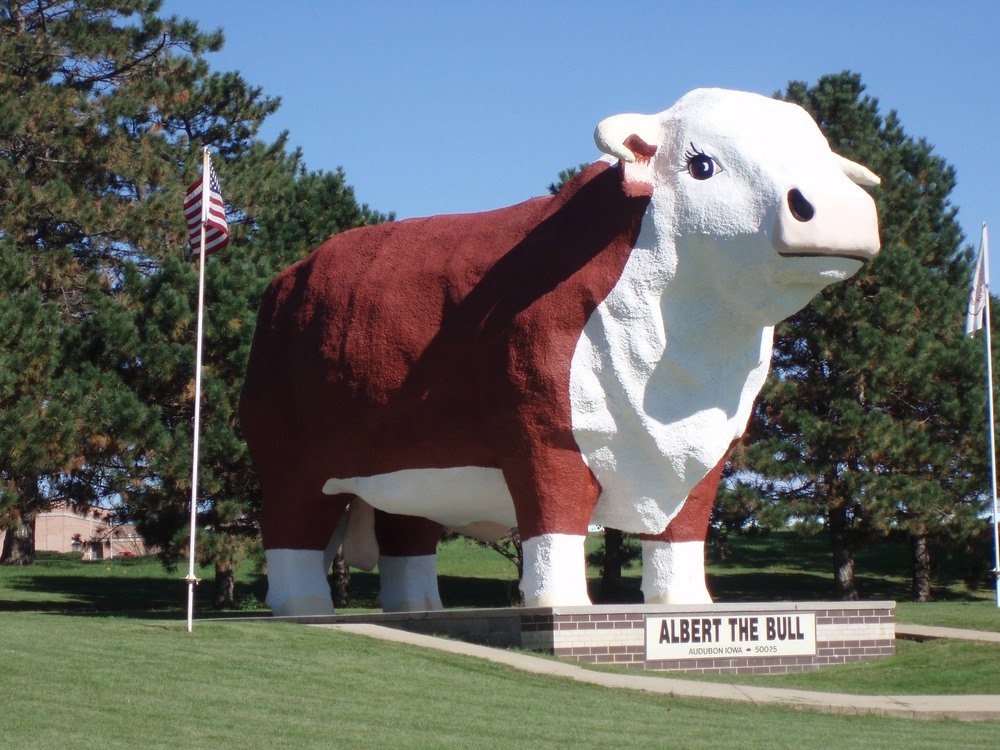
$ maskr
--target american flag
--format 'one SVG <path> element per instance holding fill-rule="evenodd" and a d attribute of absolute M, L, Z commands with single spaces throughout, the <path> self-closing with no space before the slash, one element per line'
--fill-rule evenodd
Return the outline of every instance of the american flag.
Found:
<path fill-rule="evenodd" d="M 210 254 L 225 247 L 229 240 L 229 232 L 225 214 L 224 203 L 218 179 L 214 169 L 208 159 L 208 180 L 209 192 L 207 204 L 203 202 L 204 177 L 189 187 L 185 199 L 184 209 L 189 231 L 189 241 L 193 254 L 198 255 L 201 251 L 201 224 L 205 221 L 205 253 Z"/>

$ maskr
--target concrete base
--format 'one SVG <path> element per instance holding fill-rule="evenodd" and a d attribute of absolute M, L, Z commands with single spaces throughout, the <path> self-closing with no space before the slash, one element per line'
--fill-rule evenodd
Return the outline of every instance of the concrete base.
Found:
<path fill-rule="evenodd" d="M 526 648 L 582 662 L 600 663 L 654 670 L 723 674 L 797 672 L 829 665 L 871 660 L 895 654 L 895 602 L 871 602 L 798 602 L 698 605 L 618 605 L 462 610 L 290 618 L 308 624 L 343 624 L 370 623 L 425 635 L 440 635 L 482 645 Z"/>

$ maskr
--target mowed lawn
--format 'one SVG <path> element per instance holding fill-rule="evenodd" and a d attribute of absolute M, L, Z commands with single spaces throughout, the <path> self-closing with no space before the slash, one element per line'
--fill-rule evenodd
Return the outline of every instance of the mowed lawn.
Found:
<path fill-rule="evenodd" d="M 792 748 L 819 741 L 826 748 L 1000 748 L 1000 722 L 959 723 L 829 715 L 807 711 L 690 700 L 608 689 L 524 673 L 503 666 L 325 630 L 274 622 L 211 622 L 209 583 L 201 584 L 194 633 L 185 632 L 182 572 L 166 573 L 154 559 L 82 563 L 69 556 L 45 555 L 30 569 L 0 568 L 0 748 L 59 748 L 77 746 L 168 748 L 476 748 L 565 747 Z M 945 642 L 921 644 L 901 642 L 898 656 L 867 665 L 850 665 L 794 676 L 761 679 L 763 684 L 860 693 L 1000 693 L 1000 648 Z M 820 599 L 826 573 L 820 545 L 798 550 L 799 541 L 780 536 L 748 541 L 724 563 L 712 564 L 710 583 L 717 598 L 731 601 L 769 598 L 755 588 L 764 585 L 775 599 L 792 598 L 815 586 Z M 444 545 L 439 556 L 443 595 L 448 606 L 503 606 L 514 582 L 513 566 L 493 552 L 461 539 Z M 967 591 L 958 580 L 936 580 L 940 603 L 900 605 L 900 620 L 1000 630 L 1000 616 L 988 590 Z M 259 608 L 266 587 L 260 574 L 249 567 L 240 571 L 237 597 L 247 612 Z M 871 573 L 872 598 L 883 598 L 906 585 L 905 573 L 887 569 Z M 370 574 L 354 573 L 351 596 L 359 606 L 373 606 L 377 582 Z M 627 573 L 627 588 L 637 587 L 638 571 Z"/>
<path fill-rule="evenodd" d="M 2 748 L 66 748 L 80 746 L 111 748 L 555 748 L 567 747 L 796 748 L 819 740 L 825 748 L 996 748 L 1000 742 L 1000 723 L 926 722 L 865 716 L 837 716 L 794 710 L 690 700 L 602 688 L 518 672 L 504 666 L 303 626 L 280 623 L 198 623 L 189 635 L 180 621 L 16 612 L 3 614 L 1 687 Z"/>

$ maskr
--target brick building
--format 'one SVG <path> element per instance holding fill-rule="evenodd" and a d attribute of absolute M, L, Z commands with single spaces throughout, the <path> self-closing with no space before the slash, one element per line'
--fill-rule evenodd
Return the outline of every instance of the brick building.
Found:
<path fill-rule="evenodd" d="M 61 502 L 48 511 L 37 515 L 35 522 L 35 551 L 79 552 L 85 560 L 107 559 L 112 557 L 145 555 L 150 552 L 132 524 L 115 524 L 113 512 L 103 508 L 91 507 L 84 509 L 75 509 Z M 4 532 L 0 530 L 0 546 L 2 546 Z"/>

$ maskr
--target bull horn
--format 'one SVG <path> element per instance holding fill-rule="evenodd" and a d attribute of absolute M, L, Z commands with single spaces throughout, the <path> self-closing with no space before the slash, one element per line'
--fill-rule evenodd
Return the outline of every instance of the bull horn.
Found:
<path fill-rule="evenodd" d="M 873 187 L 880 184 L 881 179 L 866 167 L 837 154 L 834 155 L 840 168 L 844 173 L 848 177 L 857 185 Z"/>
<path fill-rule="evenodd" d="M 660 121 L 657 116 L 627 113 L 611 116 L 601 121 L 595 130 L 594 136 L 597 147 L 604 153 L 608 154 L 628 163 L 634 162 L 636 158 L 635 154 L 624 144 L 630 135 L 636 135 L 647 143 L 655 146 L 659 140 Z"/>

